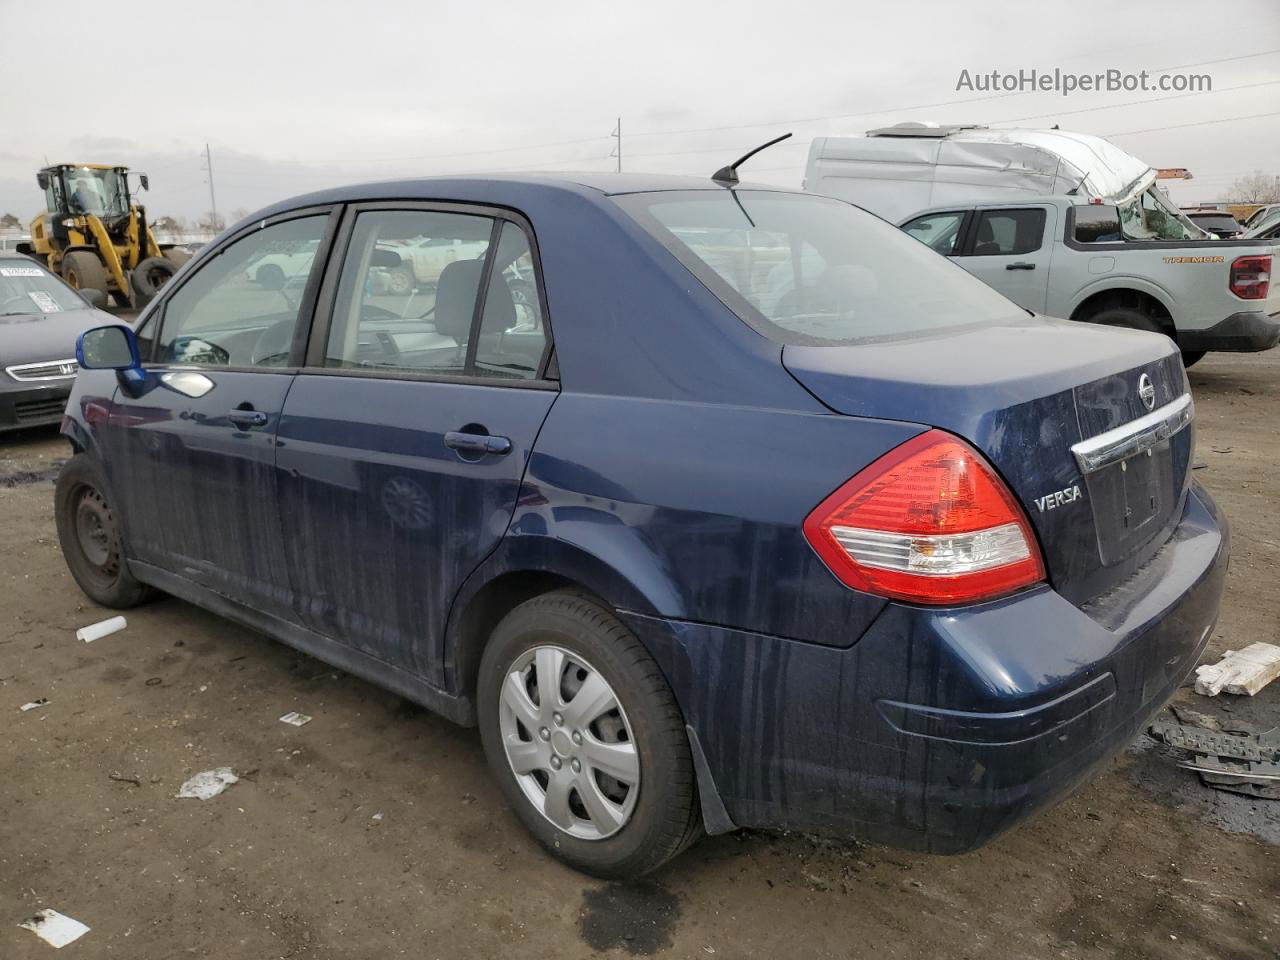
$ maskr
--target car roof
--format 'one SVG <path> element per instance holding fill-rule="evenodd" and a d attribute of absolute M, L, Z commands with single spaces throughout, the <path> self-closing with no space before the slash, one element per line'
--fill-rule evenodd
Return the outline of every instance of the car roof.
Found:
<path fill-rule="evenodd" d="M 330 188 L 284 200 L 252 215 L 250 220 L 299 207 L 344 202 L 372 201 L 392 198 L 408 200 L 456 200 L 474 202 L 487 185 L 509 194 L 513 191 L 545 194 L 563 192 L 598 197 L 645 192 L 736 189 L 791 193 L 802 193 L 799 189 L 767 184 L 745 182 L 726 184 L 714 181 L 709 177 L 636 173 L 555 172 L 532 172 L 526 173 L 443 176 L 365 182 Z"/>

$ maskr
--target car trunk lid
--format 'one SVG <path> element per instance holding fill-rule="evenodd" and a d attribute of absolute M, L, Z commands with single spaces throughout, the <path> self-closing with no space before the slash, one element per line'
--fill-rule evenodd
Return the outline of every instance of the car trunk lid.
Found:
<path fill-rule="evenodd" d="M 1073 602 L 1084 603 L 1118 584 L 1157 551 L 1178 521 L 1190 475 L 1193 433 L 1185 422 L 1162 428 L 1163 418 L 1187 393 L 1187 381 L 1176 347 L 1166 338 L 1151 334 L 1038 318 L 841 346 L 784 346 L 783 362 L 792 375 L 826 406 L 841 414 L 928 423 L 961 436 L 985 454 L 1020 501 L 1038 536 L 1052 586 Z"/>

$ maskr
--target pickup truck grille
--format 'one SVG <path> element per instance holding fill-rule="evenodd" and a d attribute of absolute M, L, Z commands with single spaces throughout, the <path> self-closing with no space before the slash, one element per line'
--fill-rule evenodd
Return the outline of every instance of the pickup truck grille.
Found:
<path fill-rule="evenodd" d="M 25 382 L 66 380 L 73 379 L 76 375 L 78 368 L 77 361 L 73 358 L 69 359 L 39 362 L 6 367 L 6 372 L 16 380 Z"/>

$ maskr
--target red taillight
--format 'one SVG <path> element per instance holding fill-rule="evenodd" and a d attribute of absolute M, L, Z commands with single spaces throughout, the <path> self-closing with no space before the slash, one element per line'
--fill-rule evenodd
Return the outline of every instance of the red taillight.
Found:
<path fill-rule="evenodd" d="M 1272 255 L 1252 255 L 1238 258 L 1231 265 L 1229 283 L 1231 292 L 1242 299 L 1261 300 L 1267 297 L 1269 291 Z"/>
<path fill-rule="evenodd" d="M 983 457 L 958 438 L 940 430 L 931 430 L 890 451 L 842 485 L 811 512 L 803 524 L 805 537 L 835 575 L 848 586 L 882 596 L 926 604 L 959 604 L 991 599 L 1044 580 L 1045 572 L 1036 542 L 1020 506 Z"/>

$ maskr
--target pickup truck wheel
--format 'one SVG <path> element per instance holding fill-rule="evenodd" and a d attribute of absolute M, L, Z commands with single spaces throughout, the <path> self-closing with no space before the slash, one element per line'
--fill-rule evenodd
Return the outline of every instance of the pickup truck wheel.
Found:
<path fill-rule="evenodd" d="M 1182 351 L 1182 357 L 1184 368 L 1189 368 L 1201 360 L 1206 355 L 1206 351 Z"/>
<path fill-rule="evenodd" d="M 1149 314 L 1137 309 L 1116 306 L 1118 307 L 1107 307 L 1087 318 L 1086 322 L 1108 326 L 1122 327 L 1160 333 L 1167 333 L 1158 321 Z"/>
<path fill-rule="evenodd" d="M 132 576 L 126 563 L 119 523 L 91 461 L 85 454 L 77 454 L 62 467 L 55 486 L 55 521 L 61 548 L 71 574 L 83 591 L 92 599 L 103 606 L 120 609 L 136 606 L 150 595 L 151 590 Z"/>
<path fill-rule="evenodd" d="M 640 643 L 612 613 L 581 595 L 558 591 L 528 600 L 509 613 L 493 632 L 480 664 L 477 695 L 480 730 L 488 762 L 503 792 L 523 824 L 551 854 L 585 873 L 612 879 L 632 879 L 653 870 L 683 850 L 701 834 L 701 820 L 690 750 L 682 716 L 660 669 Z"/>

